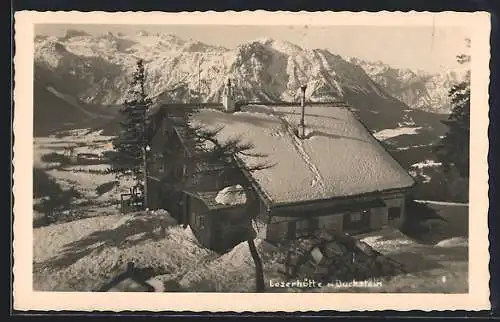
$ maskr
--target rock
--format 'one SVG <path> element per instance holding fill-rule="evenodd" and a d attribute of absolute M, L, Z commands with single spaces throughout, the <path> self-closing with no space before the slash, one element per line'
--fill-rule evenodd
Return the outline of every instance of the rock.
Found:
<path fill-rule="evenodd" d="M 321 265 L 321 266 L 316 267 L 316 269 L 314 273 L 315 275 L 316 276 L 322 278 L 320 277 L 324 277 L 328 275 L 328 271 L 329 271 L 327 266 L 325 266 Z"/>
<path fill-rule="evenodd" d="M 288 261 L 283 273 L 289 272 L 287 278 L 313 278 L 318 281 L 352 280 L 351 279 L 363 280 L 377 277 L 390 275 L 400 271 L 400 264 L 388 258 L 371 248 L 368 244 L 359 241 L 353 237 L 335 234 L 333 239 L 329 239 L 316 233 L 314 236 L 293 241 L 289 245 L 289 252 Z"/>
<path fill-rule="evenodd" d="M 320 230 L 320 231 L 315 232 L 314 235 L 315 238 L 326 242 L 329 242 L 334 240 L 334 237 L 332 233 L 330 233 L 323 231 Z"/>
<path fill-rule="evenodd" d="M 324 247 L 324 253 L 327 257 L 331 258 L 338 257 L 343 255 L 344 251 L 341 246 L 334 242 L 331 242 Z"/>
<path fill-rule="evenodd" d="M 356 241 L 356 247 L 362 252 L 368 256 L 377 256 L 377 252 L 374 249 L 364 242 L 360 241 Z"/>
<path fill-rule="evenodd" d="M 313 240 L 309 239 L 303 239 L 299 240 L 296 246 L 302 253 L 306 253 L 310 252 L 312 248 L 316 245 Z"/>
<path fill-rule="evenodd" d="M 299 266 L 297 266 L 297 275 L 308 277 L 311 277 L 314 272 L 315 271 L 317 266 L 312 259 L 306 261 Z"/>
<path fill-rule="evenodd" d="M 315 261 L 315 262 L 319 264 L 322 260 L 324 257 L 324 256 L 321 251 L 318 247 L 314 247 L 311 252 L 311 255 Z"/>

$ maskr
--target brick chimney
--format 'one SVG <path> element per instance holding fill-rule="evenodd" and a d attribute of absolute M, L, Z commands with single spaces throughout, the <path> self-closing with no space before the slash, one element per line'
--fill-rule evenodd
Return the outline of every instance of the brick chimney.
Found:
<path fill-rule="evenodd" d="M 224 89 L 223 92 L 222 103 L 226 112 L 231 113 L 235 111 L 235 106 L 233 98 L 232 87 L 231 81 L 232 80 L 228 79 Z"/>
<path fill-rule="evenodd" d="M 300 87 L 301 91 L 301 115 L 300 122 L 298 130 L 298 137 L 302 139 L 306 138 L 305 137 L 305 94 L 307 87 L 307 85 L 303 85 Z"/>

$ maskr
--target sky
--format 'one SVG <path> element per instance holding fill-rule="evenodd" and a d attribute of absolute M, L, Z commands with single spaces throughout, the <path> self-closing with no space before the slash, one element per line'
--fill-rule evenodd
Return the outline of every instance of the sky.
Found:
<path fill-rule="evenodd" d="M 50 25 L 36 25 L 35 33 L 62 37 L 67 29 L 73 29 L 82 30 L 92 34 L 104 34 L 108 32 L 128 34 L 143 30 L 149 32 L 170 33 L 184 39 L 193 39 L 209 44 L 233 48 L 242 43 L 264 37 L 292 42 L 304 48 L 315 49 L 327 49 L 344 57 L 348 56 L 370 61 L 382 61 L 394 67 L 416 69 L 432 72 L 458 67 L 456 60 L 456 55 L 465 51 L 465 38 L 470 37 L 465 28 L 446 26 L 435 27 L 431 26 L 403 26 L 399 27 L 389 26 L 305 26 L 298 25 L 286 26 L 262 26 L 186 25 L 103 25 L 90 24 L 82 25 L 70 24 Z"/>

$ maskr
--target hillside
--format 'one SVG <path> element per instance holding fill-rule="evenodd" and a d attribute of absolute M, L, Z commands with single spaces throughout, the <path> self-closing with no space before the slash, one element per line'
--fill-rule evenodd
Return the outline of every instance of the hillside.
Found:
<path fill-rule="evenodd" d="M 58 131 L 69 130 L 79 128 L 96 128 L 107 127 L 116 122 L 115 119 L 117 112 L 117 108 L 111 108 L 103 109 L 99 107 L 81 103 L 71 96 L 60 92 L 42 81 L 35 79 L 34 82 L 34 136 L 38 137 L 53 134 Z"/>

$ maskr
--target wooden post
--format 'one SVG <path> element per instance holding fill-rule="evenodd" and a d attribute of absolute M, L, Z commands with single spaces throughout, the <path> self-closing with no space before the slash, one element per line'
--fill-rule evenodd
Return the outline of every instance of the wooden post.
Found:
<path fill-rule="evenodd" d="M 148 177 L 147 158 L 147 146 L 144 146 L 143 156 L 143 160 L 144 164 L 143 163 L 144 171 L 144 192 L 143 201 L 144 209 L 146 209 L 147 210 L 149 206 L 148 197 Z"/>
<path fill-rule="evenodd" d="M 299 133 L 298 133 L 300 138 L 303 139 L 305 138 L 305 93 L 307 86 L 308 85 L 302 85 L 301 88 L 302 93 L 301 100 L 301 113 L 300 126 Z"/>
<path fill-rule="evenodd" d="M 148 107 L 144 106 L 143 131 L 143 169 L 144 181 L 143 185 L 144 189 L 143 194 L 143 206 L 146 211 L 149 207 L 148 197 L 148 172 L 147 155 L 148 151 L 147 136 L 147 126 L 146 122 L 147 118 L 147 108 Z"/>

